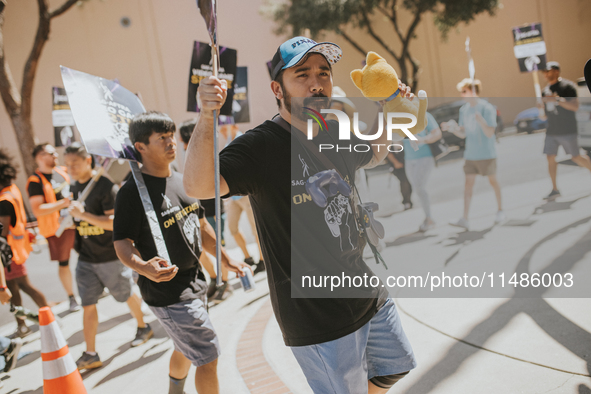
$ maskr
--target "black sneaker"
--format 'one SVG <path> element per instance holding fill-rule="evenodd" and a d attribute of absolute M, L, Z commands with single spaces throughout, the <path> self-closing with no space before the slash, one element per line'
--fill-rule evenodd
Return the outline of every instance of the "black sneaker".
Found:
<path fill-rule="evenodd" d="M 211 278 L 210 282 L 208 286 L 207 293 L 207 298 L 210 299 L 215 293 L 217 289 L 216 280 L 216 278 Z"/>
<path fill-rule="evenodd" d="M 131 343 L 131 347 L 135 347 L 140 345 L 148 341 L 154 334 L 154 333 L 149 324 L 146 324 L 146 327 L 142 328 L 137 328 L 136 336 L 135 338 Z"/>
<path fill-rule="evenodd" d="M 76 362 L 78 370 L 87 370 L 99 368 L 103 365 L 98 353 L 92 355 L 86 352 L 84 352 L 80 358 Z"/>
<path fill-rule="evenodd" d="M 18 337 L 20 338 L 24 338 L 33 333 L 33 332 L 29 327 L 25 325 L 20 325 L 22 326 L 17 326 L 17 330 L 15 332 L 12 336 L 14 338 Z"/>
<path fill-rule="evenodd" d="M 259 261 L 254 271 L 254 275 L 258 274 L 256 273 L 264 272 L 266 269 L 265 265 L 263 260 L 259 260 Z"/>
<path fill-rule="evenodd" d="M 545 200 L 549 200 L 550 201 L 555 199 L 561 195 L 559 191 L 557 190 L 552 190 L 550 194 L 548 196 L 544 197 Z"/>
<path fill-rule="evenodd" d="M 244 262 L 251 266 L 254 266 L 255 264 L 254 259 L 251 257 L 249 257 L 244 259 Z"/>
<path fill-rule="evenodd" d="M 221 286 L 218 287 L 215 293 L 211 299 L 211 302 L 215 305 L 216 305 L 224 301 L 228 298 L 233 294 L 233 290 L 231 286 L 230 286 L 228 282 L 223 282 Z"/>
<path fill-rule="evenodd" d="M 22 342 L 21 338 L 12 339 L 10 344 L 6 351 L 3 355 L 5 359 L 5 363 L 4 372 L 8 372 L 13 369 L 16 365 L 18 359 L 18 355 L 20 350 L 22 346 Z"/>

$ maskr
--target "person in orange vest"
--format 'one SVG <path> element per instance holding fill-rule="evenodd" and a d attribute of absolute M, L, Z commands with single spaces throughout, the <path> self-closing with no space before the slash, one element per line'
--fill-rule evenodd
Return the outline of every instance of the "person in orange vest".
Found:
<path fill-rule="evenodd" d="M 0 336 L 0 373 L 5 372 L 5 373 L 11 371 L 16 365 L 19 353 L 22 346 L 22 339 L 17 337 L 18 338 L 11 339 L 4 336 Z M 8 303 L 11 299 L 12 295 L 7 286 L 3 269 L 0 269 L 0 303 L 4 305 Z M 0 389 L 3 388 L 3 379 L 0 379 Z M 0 232 L 2 232 L 4 226 L 0 222 Z M 4 262 L 4 257 L 2 257 L 2 261 Z"/>
<path fill-rule="evenodd" d="M 34 174 L 28 178 L 27 190 L 31 207 L 38 222 L 39 232 L 47 239 L 51 260 L 59 262 L 59 277 L 62 284 L 69 297 L 70 307 L 71 312 L 78 311 L 80 307 L 73 293 L 72 276 L 69 265 L 70 252 L 74 245 L 75 235 L 75 229 L 66 229 L 59 238 L 55 235 L 60 225 L 61 214 L 66 215 L 69 204 L 69 189 L 70 179 L 64 167 L 58 166 L 58 155 L 55 148 L 46 142 L 35 147 L 32 153 L 38 167 Z"/>
<path fill-rule="evenodd" d="M 10 157 L 5 150 L 0 150 L 0 222 L 3 228 L 0 234 L 7 242 L 12 252 L 12 262 L 9 269 L 5 268 L 5 277 L 8 290 L 12 297 L 12 304 L 16 306 L 22 306 L 20 290 L 28 294 L 39 307 L 48 306 L 45 296 L 29 282 L 25 263 L 32 249 L 30 244 L 29 233 L 26 229 L 26 214 L 20 190 L 13 182 L 16 177 L 17 171 Z M 16 335 L 22 338 L 28 335 L 32 332 L 23 319 L 16 317 L 17 325 Z"/>
<path fill-rule="evenodd" d="M 149 340 L 153 335 L 153 330 L 144 322 L 141 307 L 141 299 L 133 291 L 132 270 L 121 263 L 118 258 L 113 245 L 113 221 L 115 198 L 119 188 L 105 176 L 100 176 L 84 202 L 72 201 L 68 210 L 76 222 L 76 237 L 75 248 L 79 255 L 76 271 L 76 281 L 84 312 L 83 323 L 83 331 L 86 344 L 86 350 L 76 363 L 79 370 L 102 367 L 102 363 L 95 347 L 99 319 L 97 311 L 97 303 L 106 286 L 110 293 L 118 302 L 126 302 L 137 322 L 137 330 L 135 338 L 131 343 L 132 347 L 138 346 Z M 72 197 L 77 200 L 89 184 L 93 176 L 92 158 L 81 143 L 75 142 L 66 148 L 64 156 L 69 174 L 75 182 L 72 186 Z"/>

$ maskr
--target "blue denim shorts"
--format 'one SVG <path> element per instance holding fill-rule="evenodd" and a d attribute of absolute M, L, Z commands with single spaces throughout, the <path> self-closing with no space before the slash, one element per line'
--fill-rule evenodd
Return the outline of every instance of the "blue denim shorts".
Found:
<path fill-rule="evenodd" d="M 319 344 L 291 348 L 314 394 L 356 394 L 367 393 L 368 387 L 368 380 L 376 376 L 383 376 L 392 375 L 408 371 L 415 368 L 417 364 L 410 344 L 402 328 L 395 304 L 392 299 L 388 299 L 386 303 L 370 321 L 358 330 L 344 337 L 331 341 Z"/>
<path fill-rule="evenodd" d="M 201 299 L 194 299 L 173 304 L 166 307 L 157 307 L 149 306 L 173 341 L 176 350 L 183 354 L 194 365 L 198 367 L 209 363 L 217 359 L 221 353 L 219 342 L 216 332 L 215 332 L 204 303 Z"/>

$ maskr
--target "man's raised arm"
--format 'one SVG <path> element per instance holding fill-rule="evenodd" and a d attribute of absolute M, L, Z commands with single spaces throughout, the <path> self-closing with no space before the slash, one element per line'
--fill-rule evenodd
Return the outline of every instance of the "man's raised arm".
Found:
<path fill-rule="evenodd" d="M 220 110 L 226 99 L 227 93 L 226 81 L 212 76 L 201 81 L 198 90 L 198 98 L 200 106 L 200 116 L 193 132 L 187 148 L 183 178 L 183 183 L 185 191 L 189 196 L 200 199 L 206 199 L 213 198 L 215 194 L 214 167 L 214 141 L 213 128 L 214 124 L 213 111 Z M 220 190 L 222 196 L 230 191 L 223 177 L 220 176 Z"/>

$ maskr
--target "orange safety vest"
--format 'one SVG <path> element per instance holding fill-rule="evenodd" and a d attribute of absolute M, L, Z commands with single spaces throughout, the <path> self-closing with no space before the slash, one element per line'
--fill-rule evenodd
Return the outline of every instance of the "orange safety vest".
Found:
<path fill-rule="evenodd" d="M 41 235 L 42 235 L 46 238 L 54 236 L 60 225 L 60 220 L 59 222 L 60 215 L 59 210 L 50 214 L 41 216 L 37 218 L 39 231 Z M 28 189 L 30 182 L 39 183 L 37 179 L 41 179 L 45 199 L 45 203 L 52 203 L 57 202 L 54 190 L 51 184 L 38 169 L 35 175 L 30 176 L 25 187 Z M 70 179 L 64 167 L 55 166 L 54 170 L 65 179 L 66 182 L 70 183 Z"/>
<path fill-rule="evenodd" d="M 15 226 L 10 226 L 7 241 L 11 248 L 13 253 L 13 262 L 19 265 L 25 263 L 32 249 L 29 238 L 29 235 L 26 229 L 26 223 L 27 219 L 21 194 L 17 186 L 13 184 L 5 188 L 0 193 L 0 201 L 8 201 L 13 205 L 16 216 L 16 222 Z"/>

